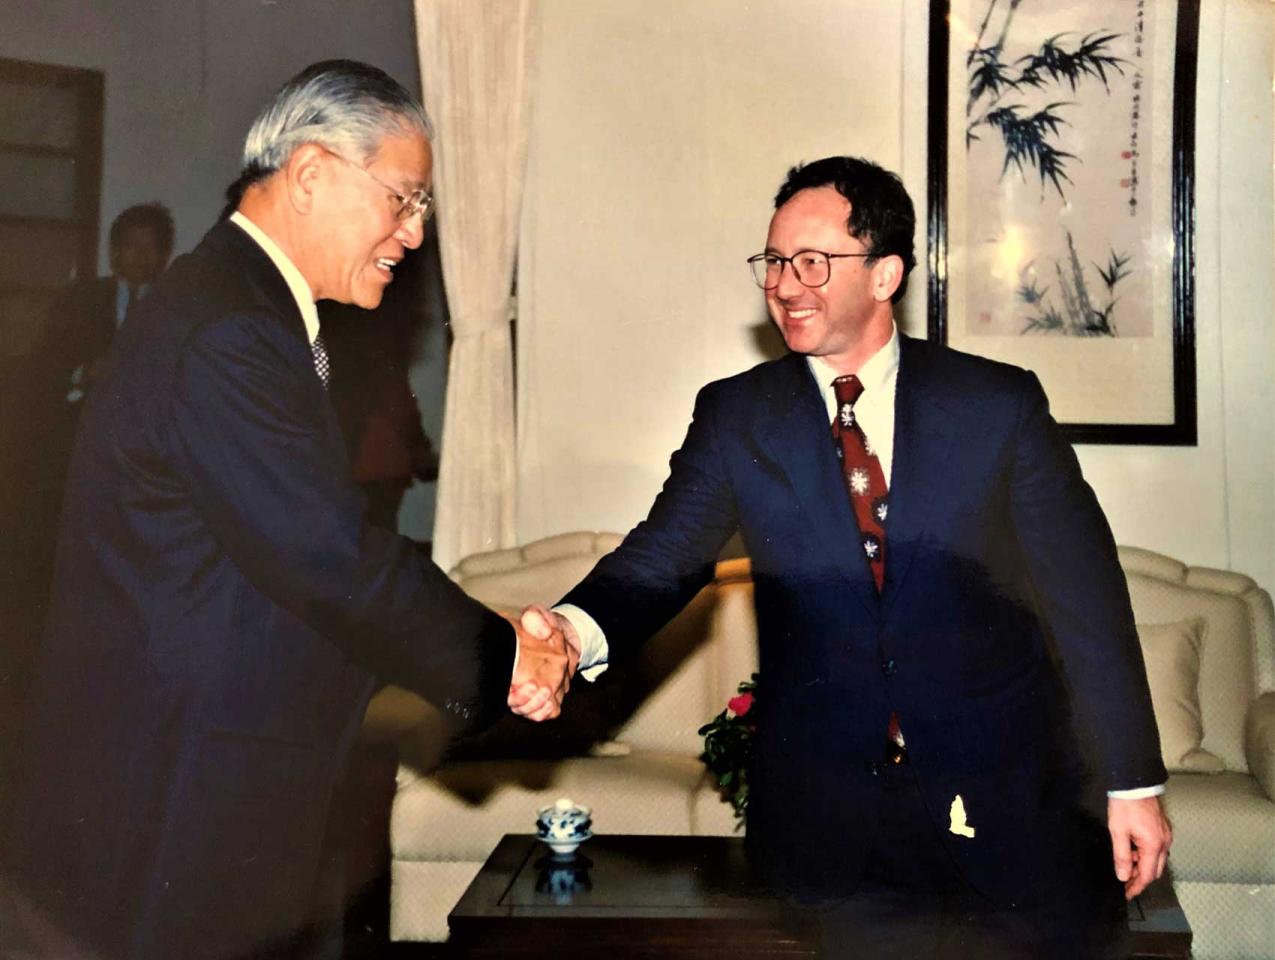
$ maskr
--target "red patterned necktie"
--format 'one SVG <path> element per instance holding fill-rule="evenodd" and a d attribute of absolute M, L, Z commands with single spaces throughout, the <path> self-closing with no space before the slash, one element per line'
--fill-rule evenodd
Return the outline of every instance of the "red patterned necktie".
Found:
<path fill-rule="evenodd" d="M 858 378 L 852 375 L 837 378 L 832 382 L 838 406 L 832 427 L 846 484 L 857 522 L 863 552 L 878 591 L 883 588 L 886 540 L 885 525 L 888 513 L 887 486 L 881 465 L 857 421 L 853 407 L 865 389 Z"/>
<path fill-rule="evenodd" d="M 888 512 L 888 488 L 880 462 L 857 421 L 853 407 L 864 391 L 864 387 L 856 375 L 836 377 L 833 384 L 837 407 L 832 427 L 847 489 L 857 522 L 863 552 L 878 592 L 882 589 L 885 569 L 886 527 Z M 887 737 L 902 748 L 903 741 L 896 714 L 890 713 Z"/>

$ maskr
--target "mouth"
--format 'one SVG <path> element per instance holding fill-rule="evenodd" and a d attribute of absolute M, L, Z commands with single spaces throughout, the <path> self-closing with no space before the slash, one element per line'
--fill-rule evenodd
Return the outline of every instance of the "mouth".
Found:
<path fill-rule="evenodd" d="M 799 323 L 809 319 L 816 313 L 816 308 L 804 308 L 798 309 L 784 308 L 784 314 L 785 318 L 788 322 Z"/>
<path fill-rule="evenodd" d="M 387 281 L 393 279 L 393 270 L 401 260 L 390 257 L 378 257 L 374 262 L 376 269 Z"/>

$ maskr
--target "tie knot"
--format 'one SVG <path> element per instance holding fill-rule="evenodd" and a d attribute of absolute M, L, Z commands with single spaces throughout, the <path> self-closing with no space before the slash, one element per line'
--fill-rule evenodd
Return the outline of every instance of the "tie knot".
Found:
<path fill-rule="evenodd" d="M 849 404 L 853 407 L 864 391 L 864 387 L 857 376 L 853 375 L 836 377 L 833 382 L 834 393 L 838 404 Z"/>

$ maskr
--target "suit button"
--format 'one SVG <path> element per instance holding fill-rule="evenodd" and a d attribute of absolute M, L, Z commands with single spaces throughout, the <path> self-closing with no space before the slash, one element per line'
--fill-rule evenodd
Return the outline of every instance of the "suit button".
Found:
<path fill-rule="evenodd" d="M 883 674 L 888 677 L 895 675 L 897 671 L 897 665 L 895 659 L 888 659 L 881 662 L 881 669 Z"/>
<path fill-rule="evenodd" d="M 865 764 L 865 769 L 871 776 L 879 776 L 883 773 L 885 765 L 883 762 L 867 761 Z"/>

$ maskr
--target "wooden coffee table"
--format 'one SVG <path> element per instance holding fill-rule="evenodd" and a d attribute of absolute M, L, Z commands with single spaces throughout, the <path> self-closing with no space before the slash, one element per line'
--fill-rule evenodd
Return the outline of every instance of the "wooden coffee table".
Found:
<path fill-rule="evenodd" d="M 812 921 L 759 889 L 750 880 L 741 838 L 669 836 L 597 836 L 581 846 L 575 862 L 557 862 L 533 836 L 505 835 L 450 915 L 449 955 L 459 958 L 596 958 L 622 960 L 635 957 L 716 960 L 723 958 L 817 958 L 818 931 Z M 1135 958 L 1188 958 L 1191 934 L 1170 885 L 1164 881 L 1130 906 L 1130 922 Z"/>
<path fill-rule="evenodd" d="M 1167 875 L 1148 887 L 1144 893 L 1129 904 L 1129 925 L 1133 947 L 1132 960 L 1184 960 L 1191 955 L 1192 932 Z"/>

